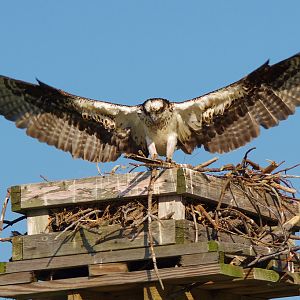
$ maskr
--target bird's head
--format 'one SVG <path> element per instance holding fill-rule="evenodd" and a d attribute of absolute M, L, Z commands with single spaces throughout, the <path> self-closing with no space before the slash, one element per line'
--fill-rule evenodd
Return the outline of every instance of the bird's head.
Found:
<path fill-rule="evenodd" d="M 168 100 L 160 98 L 153 98 L 145 101 L 142 105 L 143 110 L 145 114 L 151 123 L 155 124 L 160 122 L 168 118 L 169 118 L 169 114 L 172 109 L 171 103 Z"/>

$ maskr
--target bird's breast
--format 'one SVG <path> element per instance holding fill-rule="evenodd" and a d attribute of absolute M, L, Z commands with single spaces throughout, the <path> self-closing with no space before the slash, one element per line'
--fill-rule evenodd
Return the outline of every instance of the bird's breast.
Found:
<path fill-rule="evenodd" d="M 172 135 L 176 134 L 177 130 L 177 123 L 175 120 L 171 120 L 168 122 L 166 122 L 164 126 L 159 127 L 159 128 L 154 126 L 152 127 L 147 127 L 145 131 L 148 138 L 155 143 L 155 146 L 157 151 L 159 155 L 161 155 L 165 156 L 166 154 L 167 144 L 169 136 Z"/>

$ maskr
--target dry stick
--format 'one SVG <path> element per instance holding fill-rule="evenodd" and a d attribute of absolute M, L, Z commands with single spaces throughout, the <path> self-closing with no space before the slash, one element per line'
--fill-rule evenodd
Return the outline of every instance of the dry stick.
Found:
<path fill-rule="evenodd" d="M 199 205 L 196 205 L 196 209 L 199 209 L 200 211 L 204 216 L 212 225 L 215 230 L 218 230 L 218 226 L 217 225 L 210 215 L 207 212 L 201 204 L 197 204 Z"/>
<path fill-rule="evenodd" d="M 269 174 L 273 172 L 274 170 L 282 164 L 285 162 L 282 162 L 278 164 L 274 161 L 268 161 L 271 163 L 261 171 L 265 174 Z"/>
<path fill-rule="evenodd" d="M 17 218 L 12 221 L 7 220 L 3 220 L 3 223 L 7 225 L 5 226 L 4 226 L 3 230 L 10 226 L 11 226 L 27 218 L 25 215 L 23 216 L 21 216 Z"/>
<path fill-rule="evenodd" d="M 55 237 L 55 241 L 56 240 L 64 233 L 68 230 L 72 228 L 72 227 L 76 225 L 77 226 L 79 222 L 83 220 L 87 217 L 95 213 L 101 212 L 101 210 L 94 210 L 90 212 L 81 217 L 70 225 L 63 230 L 60 234 Z"/>
<path fill-rule="evenodd" d="M 293 166 L 288 168 L 282 169 L 274 173 L 273 174 L 273 175 L 284 172 L 291 170 L 300 166 L 300 164 L 297 164 Z"/>
<path fill-rule="evenodd" d="M 158 169 L 155 168 L 151 169 L 151 175 L 149 184 L 148 189 L 148 237 L 151 255 L 155 273 L 157 277 L 162 289 L 164 290 L 164 286 L 159 274 L 159 271 L 157 265 L 156 257 L 154 249 L 154 242 L 152 230 L 151 226 L 152 220 L 152 202 L 154 185 L 157 175 L 157 170 Z"/>
<path fill-rule="evenodd" d="M 89 212 L 93 210 L 93 208 L 87 208 L 89 209 L 82 210 L 65 218 L 64 221 L 66 223 L 70 222 L 71 220 L 71 219 L 75 218 L 80 215 L 82 215 Z"/>
<path fill-rule="evenodd" d="M 281 254 L 287 254 L 291 252 L 295 252 L 299 250 L 300 250 L 300 246 L 296 246 L 288 249 L 284 249 L 280 251 L 278 251 L 274 253 L 262 256 L 258 256 L 256 259 L 249 263 L 246 267 L 250 267 L 256 264 L 267 260 L 271 258 L 273 258 Z"/>
<path fill-rule="evenodd" d="M 9 237 L 5 238 L 0 238 L 0 242 L 11 242 L 12 241 L 12 237 Z"/>
<path fill-rule="evenodd" d="M 294 235 L 290 235 L 289 238 L 295 240 L 300 240 L 300 236 Z"/>
<path fill-rule="evenodd" d="M 48 180 L 45 176 L 41 175 L 40 174 L 40 178 L 41 178 L 46 182 L 50 182 L 50 180 Z"/>
<path fill-rule="evenodd" d="M 10 194 L 10 192 L 8 191 L 5 199 L 3 204 L 0 220 L 0 232 L 4 231 L 3 230 L 3 226 L 5 215 L 7 205 L 9 200 Z"/>
<path fill-rule="evenodd" d="M 283 186 L 274 182 L 273 181 L 270 185 L 275 188 L 281 190 L 282 190 L 289 193 L 294 194 L 298 191 L 296 189 Z"/>
<path fill-rule="evenodd" d="M 198 231 L 198 227 L 196 219 L 195 211 L 194 210 L 194 206 L 191 204 L 192 215 L 195 229 L 195 241 L 193 242 L 197 243 L 198 241 L 198 236 L 199 232 Z"/>
<path fill-rule="evenodd" d="M 210 165 L 215 162 L 220 158 L 217 157 L 215 157 L 209 160 L 194 167 L 193 169 L 197 171 L 198 170 L 200 170 Z"/>
<path fill-rule="evenodd" d="M 230 186 L 231 177 L 227 177 L 229 178 L 227 179 L 222 187 L 221 193 L 219 197 L 218 203 L 215 211 L 215 221 L 217 225 L 218 223 L 218 211 L 220 210 L 222 202 L 223 199 L 226 191 L 228 187 L 229 186 Z"/>

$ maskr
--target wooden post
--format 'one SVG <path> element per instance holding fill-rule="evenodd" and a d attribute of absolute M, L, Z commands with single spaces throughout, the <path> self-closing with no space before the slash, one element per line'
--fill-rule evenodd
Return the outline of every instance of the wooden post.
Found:
<path fill-rule="evenodd" d="M 48 210 L 46 209 L 39 209 L 35 210 L 32 210 L 27 212 L 27 229 L 28 235 L 32 235 L 42 233 L 48 233 L 49 231 L 47 227 L 49 223 L 49 219 Z"/>
<path fill-rule="evenodd" d="M 157 285 L 151 285 L 143 288 L 144 294 L 144 300 L 166 300 L 166 298 L 159 292 L 157 287 L 155 286 Z"/>
<path fill-rule="evenodd" d="M 182 290 L 182 287 L 178 292 L 174 292 L 173 288 L 169 289 L 163 290 L 157 285 L 153 284 L 149 285 L 148 285 L 143 288 L 144 294 L 144 300 L 166 300 L 170 299 L 183 300 L 195 300 L 195 299 L 190 291 L 186 291 Z"/>
<path fill-rule="evenodd" d="M 69 294 L 67 300 L 84 300 L 80 294 L 75 292 L 76 293 Z"/>
<path fill-rule="evenodd" d="M 182 196 L 178 195 L 171 195 L 169 196 L 160 196 L 158 202 L 159 200 L 158 207 L 158 215 L 159 219 L 162 219 L 167 217 L 171 215 L 172 213 L 172 218 L 176 220 L 180 220 L 185 219 L 185 205 L 184 205 Z"/>

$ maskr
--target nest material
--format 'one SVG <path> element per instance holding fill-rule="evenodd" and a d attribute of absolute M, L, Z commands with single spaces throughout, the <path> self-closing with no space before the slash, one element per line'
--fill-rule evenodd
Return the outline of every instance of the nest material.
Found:
<path fill-rule="evenodd" d="M 120 203 L 113 202 L 104 204 L 88 206 L 89 205 L 67 207 L 62 209 L 52 209 L 50 212 L 50 219 L 48 229 L 52 232 L 65 231 L 69 229 L 76 230 L 80 228 L 89 229 L 97 229 L 109 225 L 119 225 L 124 228 L 131 228 L 138 227 L 145 222 L 147 215 L 147 210 L 146 199 L 144 202 L 136 200 L 132 200 L 132 201 Z M 152 214 L 157 215 L 158 207 L 156 201 L 153 205 L 153 209 Z"/>
<path fill-rule="evenodd" d="M 230 234 L 239 235 L 251 240 L 253 244 L 259 245 L 259 244 L 276 247 L 280 247 L 287 243 L 293 226 L 286 225 L 281 212 L 284 208 L 283 202 L 300 201 L 295 196 L 296 191 L 288 180 L 290 176 L 286 175 L 287 171 L 293 168 L 289 168 L 279 171 L 275 171 L 281 164 L 271 161 L 267 167 L 263 168 L 247 158 L 248 151 L 241 162 L 236 165 L 227 165 L 220 168 L 207 168 L 215 159 L 201 164 L 195 167 L 185 166 L 206 174 L 212 174 L 217 177 L 224 179 L 224 184 L 217 207 L 206 206 L 198 201 L 192 200 L 187 202 L 186 208 L 187 214 L 187 219 L 194 221 L 195 225 L 200 224 L 206 227 L 211 227 L 217 232 L 222 231 Z M 152 218 L 157 219 L 158 208 L 157 201 L 154 202 L 150 213 L 148 210 L 147 201 L 133 200 L 132 201 L 120 203 L 114 202 L 98 205 L 89 206 L 71 207 L 60 209 L 53 209 L 50 216 L 49 229 L 54 232 L 71 230 L 75 231 L 80 228 L 95 231 L 103 226 L 117 224 L 124 228 L 137 228 L 141 225 L 147 222 L 147 217 L 151 214 Z M 236 209 L 230 207 L 222 208 L 222 200 L 226 191 L 232 186 L 237 187 L 244 192 L 251 202 L 255 200 L 252 196 L 252 192 L 261 193 L 269 193 L 276 200 L 278 213 L 278 224 L 273 228 L 268 224 L 258 215 L 255 219 L 248 216 Z M 139 156 L 130 157 L 142 162 L 142 164 L 132 163 L 133 168 L 144 166 L 150 168 L 166 168 L 183 167 L 175 163 L 169 163 L 158 160 L 153 160 Z"/>

